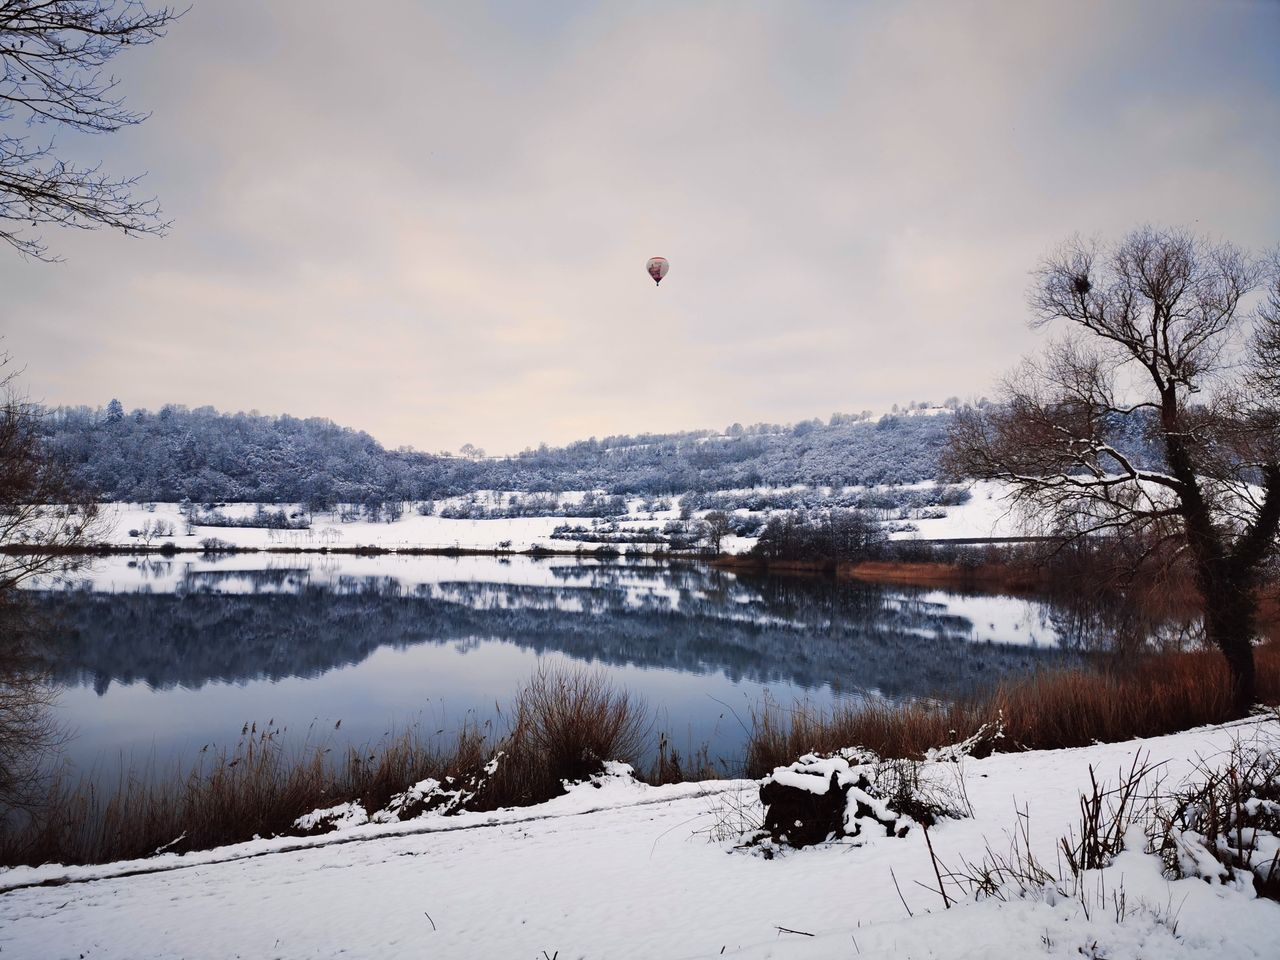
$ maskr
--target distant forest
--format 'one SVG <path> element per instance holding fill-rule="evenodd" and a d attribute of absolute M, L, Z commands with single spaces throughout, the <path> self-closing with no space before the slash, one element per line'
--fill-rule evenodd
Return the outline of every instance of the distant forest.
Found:
<path fill-rule="evenodd" d="M 407 448 L 388 450 L 369 435 L 323 419 L 221 413 L 211 407 L 192 409 L 170 404 L 155 412 L 126 409 L 115 399 L 104 408 L 64 407 L 49 409 L 43 421 L 48 444 L 68 462 L 79 481 L 105 501 L 182 501 L 301 502 L 322 510 L 335 504 L 435 499 L 489 489 L 536 492 L 594 489 L 616 494 L 655 495 L 772 485 L 902 484 L 935 479 L 950 417 L 943 411 L 912 408 L 877 419 L 865 413 L 786 425 L 762 424 L 677 433 L 594 438 L 555 448 L 543 446 L 507 458 L 487 458 L 466 447 L 467 455 L 430 454 Z"/>
<path fill-rule="evenodd" d="M 467 446 L 466 456 L 386 448 L 368 434 L 320 419 L 219 412 L 210 407 L 165 406 L 158 412 L 125 409 L 118 400 L 101 407 L 54 407 L 42 419 L 47 440 L 89 490 L 105 500 L 190 500 L 194 502 L 305 503 L 313 509 L 328 509 L 339 503 L 376 503 L 456 497 L 481 490 L 517 490 L 526 494 L 598 489 L 613 494 L 658 495 L 798 484 L 829 486 L 917 483 L 938 478 L 938 464 L 955 400 L 940 408 L 914 404 L 880 418 L 864 413 L 835 413 L 827 420 L 807 420 L 794 424 L 735 424 L 725 429 L 593 438 L 561 447 L 542 446 L 511 457 L 486 457 Z M 1113 424 L 1114 442 L 1146 467 L 1161 462 L 1139 415 Z"/>

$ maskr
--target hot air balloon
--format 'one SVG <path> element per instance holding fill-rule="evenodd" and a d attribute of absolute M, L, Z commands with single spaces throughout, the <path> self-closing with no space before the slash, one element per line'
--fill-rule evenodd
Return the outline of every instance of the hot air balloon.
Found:
<path fill-rule="evenodd" d="M 647 264 L 647 270 L 649 274 L 654 280 L 658 285 L 667 273 L 669 268 L 668 261 L 662 257 L 652 257 Z"/>

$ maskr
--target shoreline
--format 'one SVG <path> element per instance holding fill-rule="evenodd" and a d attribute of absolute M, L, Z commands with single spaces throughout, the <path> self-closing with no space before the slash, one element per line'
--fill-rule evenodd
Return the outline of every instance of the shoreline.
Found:
<path fill-rule="evenodd" d="M 374 545 L 340 546 L 248 546 L 232 545 L 216 550 L 165 543 L 158 546 L 111 544 L 54 550 L 11 545 L 0 546 L 0 555 L 49 554 L 70 559 L 119 556 L 156 557 L 193 556 L 211 558 L 250 555 L 511 557 L 572 557 L 632 561 L 697 562 L 734 573 L 852 579 L 877 583 L 931 587 L 951 587 L 1017 595 L 1034 594 L 1048 584 L 1047 576 L 1012 570 L 1007 564 L 989 564 L 973 567 L 947 563 L 920 561 L 864 561 L 855 563 L 830 561 L 767 561 L 744 554 L 709 554 L 692 551 L 647 550 L 633 553 L 608 544 L 562 548 L 538 546 L 519 548 L 455 546 L 389 547 Z"/>
<path fill-rule="evenodd" d="M 1053 583 L 1049 569 L 1028 568 L 993 561 L 972 565 L 934 561 L 770 561 L 744 554 L 711 554 L 695 551 L 652 550 L 632 553 L 609 544 L 560 548 L 537 545 L 523 548 L 454 546 L 386 547 L 375 545 L 337 546 L 251 546 L 231 545 L 215 551 L 166 543 L 156 546 L 112 544 L 53 550 L 18 545 L 0 545 L 0 555 L 48 554 L 69 559 L 119 556 L 145 558 L 199 557 L 213 560 L 241 555 L 292 556 L 518 557 L 539 558 L 564 557 L 605 561 L 636 562 L 698 563 L 736 574 L 829 579 L 1020 598 L 1045 598 Z M 1268 640 L 1280 640 L 1280 584 L 1271 584 L 1258 589 L 1257 625 Z M 1186 597 L 1177 602 L 1163 610 L 1185 614 Z"/>
<path fill-rule="evenodd" d="M 588 548 L 553 548 L 537 546 L 520 549 L 495 547 L 440 546 L 425 547 L 336 546 L 247 546 L 231 545 L 216 550 L 172 545 L 146 546 L 112 544 L 70 549 L 52 549 L 8 545 L 0 546 L 0 554 L 15 555 L 49 555 L 71 557 L 144 556 L 150 557 L 201 556 L 213 558 L 241 555 L 300 555 L 384 556 L 389 555 L 422 556 L 524 556 L 528 557 L 559 556 L 594 557 L 635 560 L 655 559 L 668 560 L 703 560 L 707 558 L 696 554 L 657 550 L 629 554 L 613 545 L 603 544 Z"/>
<path fill-rule="evenodd" d="M 928 561 L 871 561 L 849 562 L 825 561 L 768 561 L 746 556 L 720 556 L 710 561 L 713 566 L 735 572 L 764 575 L 817 576 L 884 584 L 976 590 L 1014 596 L 1035 595 L 1048 587 L 1050 581 L 1047 571 L 1017 570 L 1007 564 L 989 563 L 974 566 Z"/>

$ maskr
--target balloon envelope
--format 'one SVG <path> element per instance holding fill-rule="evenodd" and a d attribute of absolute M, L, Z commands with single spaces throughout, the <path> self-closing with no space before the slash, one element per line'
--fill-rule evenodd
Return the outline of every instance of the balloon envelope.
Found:
<path fill-rule="evenodd" d="M 652 257 L 647 264 L 647 270 L 649 274 L 654 280 L 658 285 L 668 272 L 668 263 L 666 259 L 662 257 Z"/>

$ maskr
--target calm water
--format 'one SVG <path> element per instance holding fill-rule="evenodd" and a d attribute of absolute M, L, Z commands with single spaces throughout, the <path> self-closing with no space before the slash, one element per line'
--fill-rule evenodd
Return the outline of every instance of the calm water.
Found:
<path fill-rule="evenodd" d="M 1036 602 L 822 580 L 745 577 L 698 566 L 586 561 L 568 558 L 239 556 L 217 560 L 105 558 L 63 584 L 43 584 L 34 594 L 46 624 L 40 646 L 61 689 L 56 717 L 72 734 L 64 758 L 79 771 L 113 779 L 121 768 L 191 761 L 205 744 L 234 745 L 245 723 L 286 727 L 291 737 L 339 746 L 376 740 L 390 730 L 417 724 L 427 733 L 455 729 L 465 719 L 487 720 L 540 665 L 597 665 L 653 709 L 657 724 L 681 751 L 707 743 L 712 754 L 732 761 L 743 752 L 743 721 L 766 695 L 784 704 L 800 700 L 823 706 L 844 698 L 954 697 L 1005 674 L 1029 671 L 1077 656 L 1071 616 Z"/>

